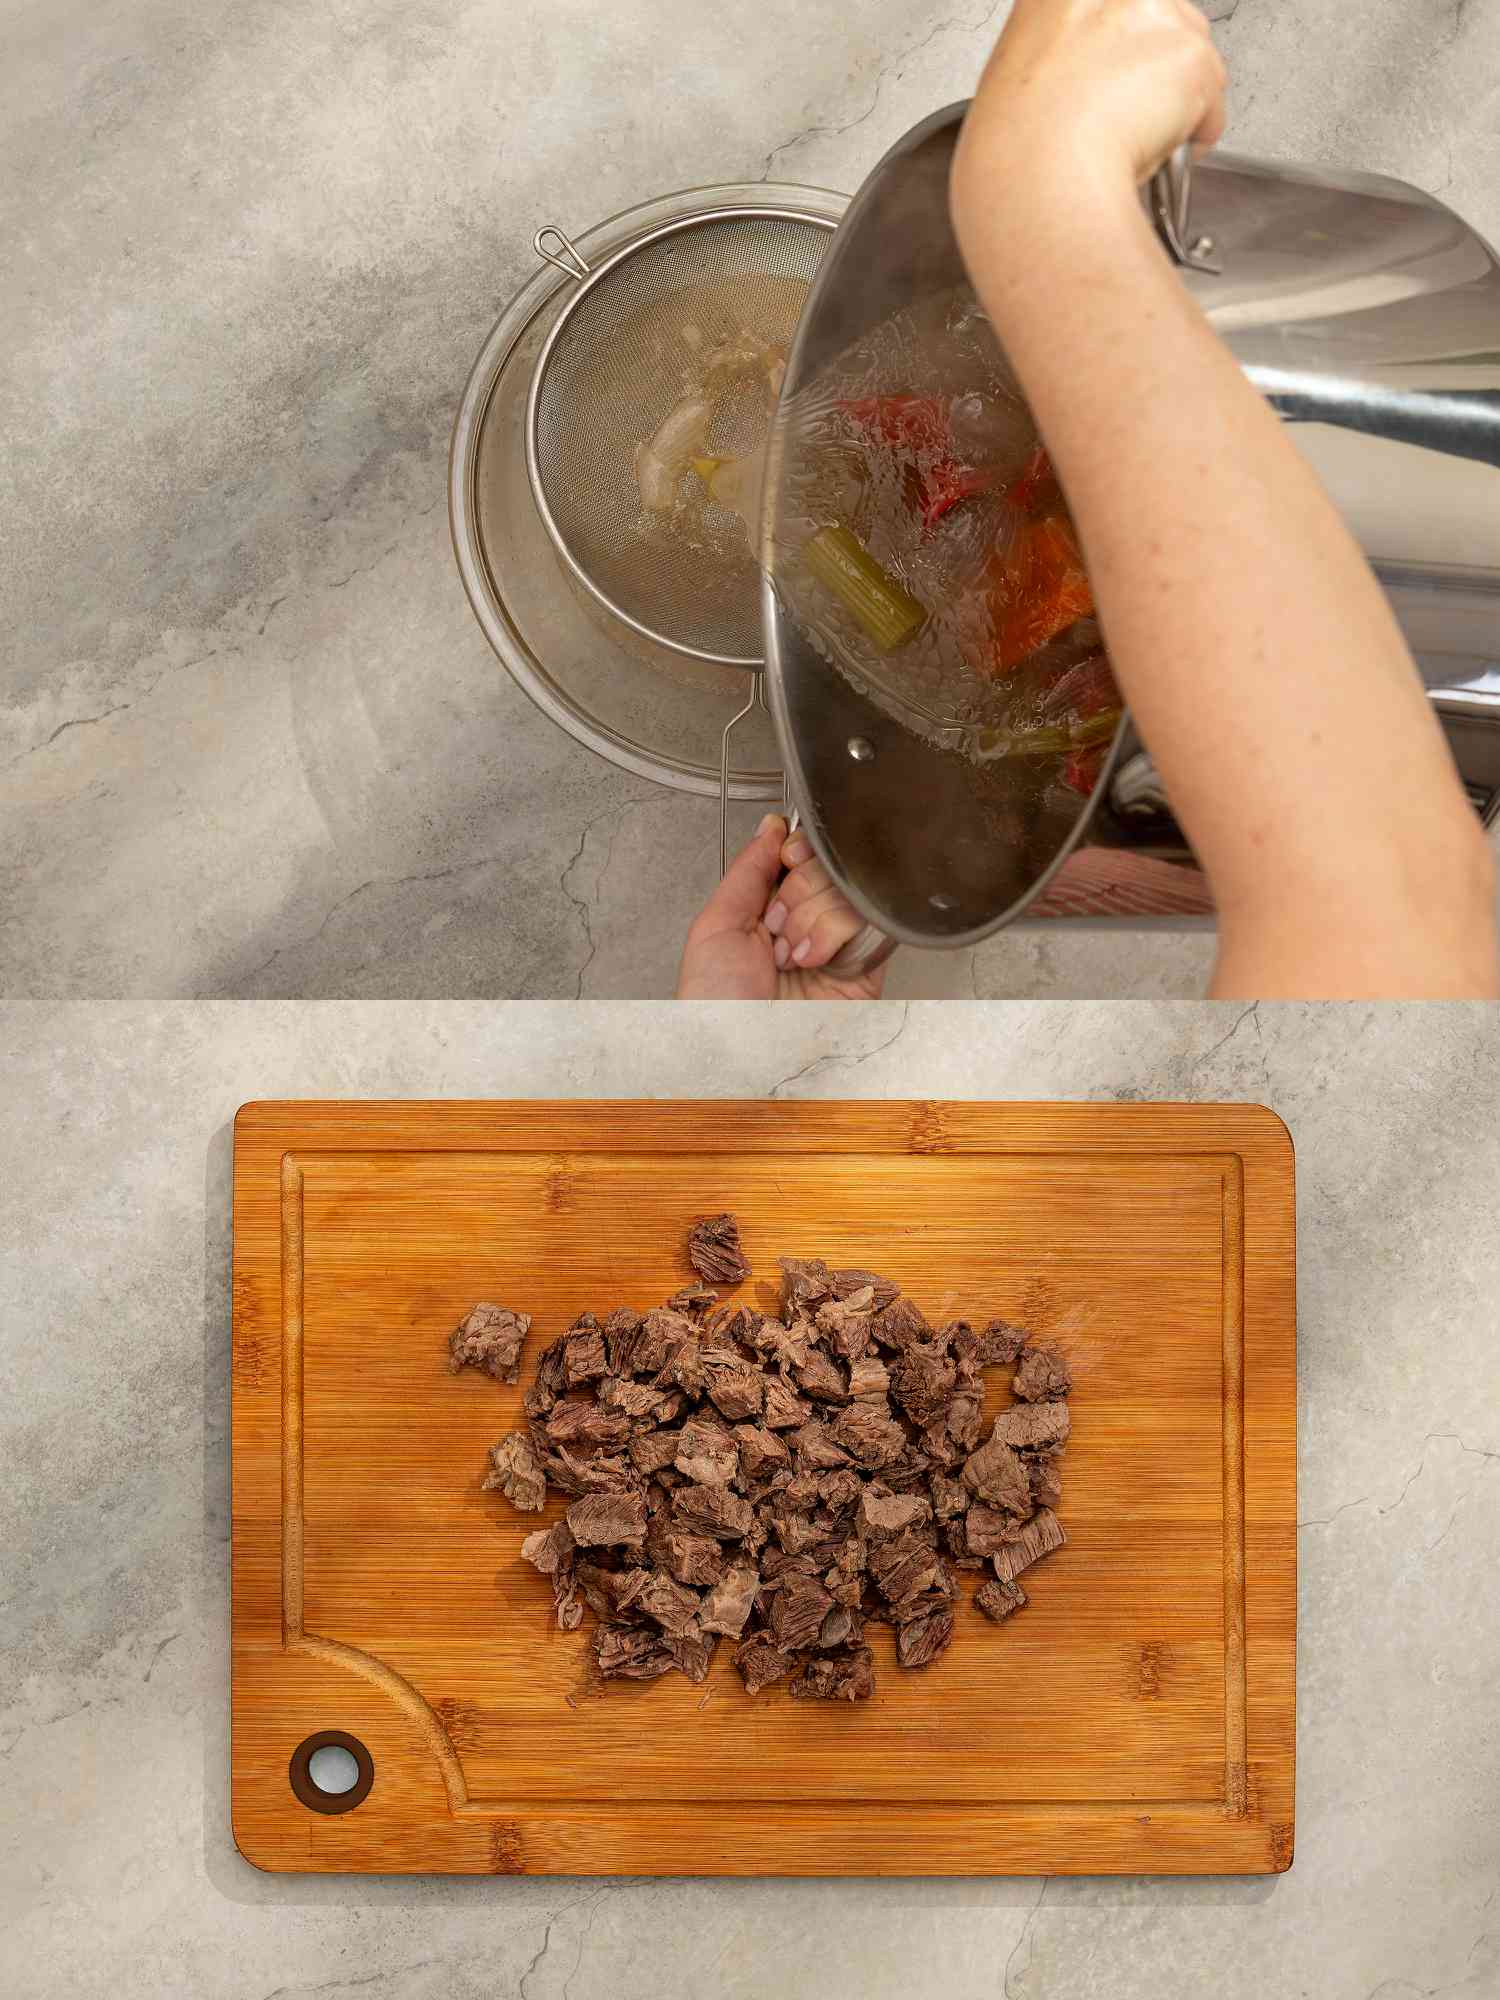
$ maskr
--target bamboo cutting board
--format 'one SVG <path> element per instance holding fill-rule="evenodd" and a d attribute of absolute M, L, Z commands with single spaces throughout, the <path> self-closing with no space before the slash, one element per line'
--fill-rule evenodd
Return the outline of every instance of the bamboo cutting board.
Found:
<path fill-rule="evenodd" d="M 262 1868 L 296 1871 L 741 1874 L 1266 1873 L 1289 1866 L 1293 1839 L 1295 1572 L 1294 1206 L 1292 1148 L 1280 1121 L 1260 1107 L 961 1103 L 447 1103 L 253 1103 L 236 1119 L 233 1318 L 233 1824 L 240 1851 Z M 591 1618 L 574 1634 L 553 1628 L 548 1583 L 518 1558 L 521 1538 L 540 1521 L 479 1490 L 488 1446 L 514 1425 L 536 1355 L 582 1310 L 657 1304 L 692 1275 L 682 1252 L 691 1219 L 726 1207 L 737 1212 L 754 1275 L 741 1296 L 774 1310 L 779 1253 L 876 1268 L 901 1283 L 931 1319 L 1007 1317 L 1057 1341 L 1076 1377 L 1061 1508 L 1069 1545 L 1025 1577 L 1031 1606 L 1000 1628 L 961 1605 L 954 1646 L 926 1673 L 898 1670 L 888 1629 L 872 1628 L 879 1689 L 865 1704 L 796 1703 L 780 1685 L 749 1701 L 722 1644 L 707 1683 L 596 1684 L 589 1673 Z M 448 1333 L 480 1298 L 534 1315 L 519 1389 L 446 1369 Z M 358 1804 L 336 1813 L 303 1780 L 298 1752 L 325 1731 L 349 1738 L 361 1766 Z"/>

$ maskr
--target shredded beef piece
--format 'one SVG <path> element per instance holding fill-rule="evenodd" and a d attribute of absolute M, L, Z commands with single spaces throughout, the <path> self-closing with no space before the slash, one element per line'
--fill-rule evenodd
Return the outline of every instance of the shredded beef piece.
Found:
<path fill-rule="evenodd" d="M 936 1609 L 899 1627 L 897 1635 L 898 1661 L 905 1668 L 921 1668 L 930 1665 L 951 1643 L 954 1632 L 954 1616 L 948 1609 Z"/>
<path fill-rule="evenodd" d="M 647 1554 L 681 1584 L 702 1588 L 717 1583 L 725 1570 L 725 1555 L 721 1544 L 711 1537 L 698 1535 L 670 1526 L 660 1527 L 654 1521 L 647 1537 Z"/>
<path fill-rule="evenodd" d="M 638 1472 L 649 1477 L 674 1464 L 680 1445 L 680 1433 L 662 1428 L 635 1434 L 628 1441 L 627 1449 L 632 1463 Z"/>
<path fill-rule="evenodd" d="M 714 1284 L 740 1284 L 747 1274 L 732 1215 L 697 1224 L 699 1282 L 650 1312 L 584 1313 L 542 1352 L 522 1400 L 528 1423 L 493 1447 L 485 1483 L 527 1512 L 541 1509 L 550 1487 L 570 1501 L 563 1518 L 524 1537 L 521 1556 L 548 1580 L 558 1626 L 570 1632 L 590 1609 L 600 1677 L 650 1679 L 672 1670 L 703 1682 L 720 1636 L 730 1640 L 748 1693 L 790 1676 L 797 1699 L 867 1699 L 874 1690 L 873 1656 L 862 1640 L 869 1619 L 892 1626 L 901 1667 L 924 1669 L 953 1641 L 959 1569 L 993 1569 L 974 1597 L 976 1610 L 998 1624 L 1027 1602 L 1016 1577 L 1066 1540 L 1056 1517 L 1070 1378 L 1065 1357 L 1004 1322 L 946 1321 L 937 1331 L 895 1284 L 868 1270 L 835 1270 L 819 1259 L 783 1259 L 784 1317 L 768 1317 L 751 1305 L 721 1305 Z M 452 1366 L 478 1366 L 512 1383 L 529 1320 L 496 1307 L 476 1307 L 449 1342 Z M 981 1444 L 987 1366 L 1015 1363 L 1013 1398 Z"/>
<path fill-rule="evenodd" d="M 1027 1604 L 1028 1600 L 1024 1591 L 1018 1584 L 995 1578 L 983 1584 L 974 1596 L 975 1608 L 995 1622 L 1002 1622 Z"/>
<path fill-rule="evenodd" d="M 886 1494 L 873 1484 L 864 1488 L 859 1507 L 858 1525 L 861 1534 L 869 1542 L 883 1541 L 902 1534 L 932 1518 L 932 1508 L 928 1501 L 917 1494 Z"/>
<path fill-rule="evenodd" d="M 449 1369 L 455 1374 L 465 1367 L 477 1367 L 505 1384 L 514 1385 L 518 1381 L 520 1355 L 532 1321 L 530 1317 L 484 1302 L 472 1308 L 449 1338 Z"/>
<path fill-rule="evenodd" d="M 996 1419 L 992 1431 L 992 1437 L 1020 1451 L 1049 1450 L 1059 1448 L 1068 1441 L 1070 1421 L 1067 1405 L 1058 1401 L 1032 1404 L 1019 1404 L 1002 1412 Z"/>
<path fill-rule="evenodd" d="M 549 1528 L 536 1530 L 522 1541 L 520 1554 L 544 1574 L 554 1576 L 571 1565 L 576 1545 L 564 1519 Z"/>
<path fill-rule="evenodd" d="M 599 1625 L 595 1638 L 595 1650 L 600 1673 L 603 1678 L 653 1679 L 673 1669 L 678 1663 L 670 1642 L 659 1632 L 641 1628 Z"/>
<path fill-rule="evenodd" d="M 490 1454 L 491 1470 L 482 1482 L 483 1490 L 498 1490 L 520 1511 L 539 1511 L 545 1503 L 546 1473 L 542 1459 L 527 1432 L 514 1431 L 492 1447 Z"/>
<path fill-rule="evenodd" d="M 872 1327 L 873 1337 L 878 1345 L 892 1351 L 901 1351 L 915 1341 L 930 1340 L 931 1330 L 929 1324 L 911 1299 L 903 1295 L 898 1297 L 877 1315 Z"/>
<path fill-rule="evenodd" d="M 632 1603 L 670 1636 L 677 1637 L 697 1628 L 695 1623 L 700 1601 L 696 1593 L 661 1572 L 647 1574 L 647 1580 L 633 1596 Z"/>
<path fill-rule="evenodd" d="M 815 1646 L 825 1617 L 834 1604 L 831 1595 L 815 1578 L 789 1574 L 777 1592 L 771 1608 L 771 1629 L 778 1645 L 786 1652 L 793 1652 Z"/>
<path fill-rule="evenodd" d="M 607 1492 L 587 1495 L 573 1502 L 567 1510 L 566 1518 L 569 1529 L 580 1547 L 633 1545 L 641 1542 L 645 1534 L 646 1516 L 644 1495 L 639 1492 Z"/>
<path fill-rule="evenodd" d="M 764 1408 L 765 1379 L 754 1365 L 736 1358 L 722 1361 L 712 1354 L 705 1354 L 706 1393 L 724 1417 L 735 1422 L 758 1416 Z"/>
<path fill-rule="evenodd" d="M 738 1451 L 739 1470 L 745 1480 L 756 1481 L 789 1466 L 789 1455 L 786 1445 L 771 1431 L 758 1424 L 744 1423 L 733 1428 L 732 1437 Z"/>
<path fill-rule="evenodd" d="M 1015 1363 L 1025 1347 L 1029 1338 L 1027 1331 L 998 1318 L 988 1323 L 981 1336 L 978 1357 L 981 1365 L 1009 1365 Z"/>
<path fill-rule="evenodd" d="M 753 1517 L 749 1504 L 726 1485 L 691 1484 L 681 1489 L 674 1495 L 673 1506 L 677 1519 L 688 1528 L 722 1540 L 739 1540 L 749 1531 Z"/>
<path fill-rule="evenodd" d="M 729 1568 L 703 1599 L 699 1620 L 703 1631 L 738 1639 L 748 1623 L 760 1582 L 759 1572 L 748 1564 L 737 1564 Z"/>
<path fill-rule="evenodd" d="M 768 1632 L 758 1631 L 742 1641 L 736 1649 L 735 1662 L 743 1678 L 747 1694 L 755 1695 L 768 1685 L 784 1677 L 791 1672 L 794 1662 L 776 1643 Z"/>
<path fill-rule="evenodd" d="M 795 1378 L 802 1393 L 818 1402 L 840 1404 L 849 1400 L 845 1374 L 830 1356 L 819 1350 L 812 1350 L 804 1363 L 794 1369 Z"/>
<path fill-rule="evenodd" d="M 774 1430 L 792 1429 L 803 1424 L 810 1414 L 809 1409 L 780 1378 L 773 1376 L 766 1380 L 763 1420 L 767 1428 Z"/>
<path fill-rule="evenodd" d="M 1032 1345 L 1028 1347 L 1021 1358 L 1012 1382 L 1012 1390 L 1015 1397 L 1027 1403 L 1063 1400 L 1071 1390 L 1071 1378 L 1065 1359 L 1052 1347 Z"/>
<path fill-rule="evenodd" d="M 740 1465 L 738 1447 L 728 1429 L 715 1418 L 701 1416 L 690 1419 L 677 1434 L 678 1447 L 674 1461 L 675 1466 L 690 1482 L 711 1486 L 727 1484 L 738 1476 Z"/>
<path fill-rule="evenodd" d="M 1003 1582 L 1013 1583 L 1018 1576 L 1035 1563 L 1064 1545 L 1067 1537 L 1055 1514 L 1044 1507 L 1021 1530 L 1018 1536 L 995 1551 L 991 1558 L 996 1577 Z"/>
<path fill-rule="evenodd" d="M 700 1319 L 707 1315 L 718 1303 L 719 1293 L 710 1287 L 703 1285 L 695 1285 L 682 1288 L 672 1294 L 667 1303 L 667 1310 Z"/>
<path fill-rule="evenodd" d="M 1061 1498 L 1062 1490 L 1061 1475 L 1056 1453 L 1043 1451 L 1030 1459 L 1028 1468 L 1032 1501 L 1036 1508 L 1056 1508 Z"/>
<path fill-rule="evenodd" d="M 750 1267 L 742 1252 L 737 1218 L 731 1213 L 725 1213 L 698 1221 L 690 1230 L 687 1253 L 689 1261 L 702 1278 L 711 1284 L 736 1287 L 749 1275 Z"/>
<path fill-rule="evenodd" d="M 868 1647 L 856 1645 L 845 1651 L 835 1652 L 809 1660 L 802 1673 L 792 1681 L 789 1692 L 794 1698 L 820 1700 L 862 1700 L 873 1696 L 875 1685 L 872 1653 Z"/>
<path fill-rule="evenodd" d="M 963 1482 L 978 1499 L 1015 1515 L 1024 1516 L 1030 1511 L 1030 1487 L 1026 1468 L 1016 1452 L 998 1436 L 998 1420 L 992 1438 L 965 1461 L 962 1474 Z"/>

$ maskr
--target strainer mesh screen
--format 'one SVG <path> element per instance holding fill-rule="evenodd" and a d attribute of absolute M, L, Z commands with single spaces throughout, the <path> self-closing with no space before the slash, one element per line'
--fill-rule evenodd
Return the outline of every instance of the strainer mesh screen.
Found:
<path fill-rule="evenodd" d="M 804 217 L 737 216 L 689 223 L 629 254 L 583 293 L 566 317 L 537 386 L 533 440 L 540 486 L 558 534 L 573 560 L 612 606 L 666 642 L 716 657 L 757 663 L 762 655 L 758 572 L 742 520 L 714 504 L 694 474 L 682 478 L 679 504 L 671 515 L 645 513 L 635 473 L 635 453 L 672 411 L 701 387 L 704 356 L 744 336 L 785 349 L 831 232 Z M 757 449 L 768 427 L 769 395 L 764 384 L 746 379 L 735 392 L 715 397 L 707 454 L 731 460 Z"/>

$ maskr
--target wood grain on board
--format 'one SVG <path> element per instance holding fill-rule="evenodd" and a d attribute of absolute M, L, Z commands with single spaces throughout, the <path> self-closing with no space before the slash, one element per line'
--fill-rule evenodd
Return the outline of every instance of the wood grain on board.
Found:
<path fill-rule="evenodd" d="M 1292 1147 L 1278 1119 L 1256 1106 L 932 1103 L 253 1103 L 236 1120 L 233 1369 L 233 1820 L 240 1851 L 262 1868 L 311 1871 L 740 1874 L 1269 1872 L 1289 1865 L 1293 1834 L 1295 1575 L 1294 1209 Z M 742 1295 L 773 1311 L 781 1253 L 881 1269 L 912 1294 L 930 1319 L 1010 1317 L 1057 1341 L 1074 1365 L 1073 1438 L 1063 1463 L 1066 1548 L 1026 1576 L 1031 1606 L 1000 1628 L 962 1606 L 953 1648 L 925 1673 L 898 1670 L 888 1630 L 875 1627 L 877 1698 L 858 1705 L 793 1702 L 782 1684 L 749 1701 L 723 1644 L 707 1683 L 598 1684 L 590 1671 L 590 1629 L 556 1631 L 547 1582 L 519 1559 L 520 1540 L 541 1521 L 480 1490 L 487 1447 L 516 1423 L 534 1356 L 582 1310 L 657 1304 L 692 1275 L 682 1252 L 691 1219 L 726 1207 L 737 1212 L 754 1272 Z M 374 1787 L 349 1814 L 310 1812 L 292 1793 L 287 1766 L 299 1742 L 321 1730 L 349 1731 L 372 1753 Z M 449 1331 L 482 1298 L 535 1316 L 519 1389 L 445 1366 Z"/>

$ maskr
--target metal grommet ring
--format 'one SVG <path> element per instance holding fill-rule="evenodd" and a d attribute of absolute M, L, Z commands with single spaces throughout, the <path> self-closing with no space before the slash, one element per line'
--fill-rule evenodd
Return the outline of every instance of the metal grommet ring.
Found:
<path fill-rule="evenodd" d="M 363 1742 L 345 1732 L 333 1730 L 316 1733 L 306 1738 L 293 1753 L 289 1765 L 289 1779 L 294 1796 L 308 1809 L 327 1815 L 343 1814 L 359 1806 L 369 1794 L 374 1782 L 373 1759 Z M 314 1754 L 325 1748 L 340 1748 L 352 1756 L 358 1768 L 358 1775 L 353 1785 L 343 1792 L 326 1792 L 313 1781 L 310 1768 Z"/>

